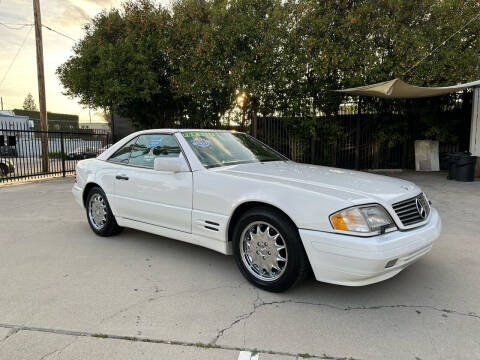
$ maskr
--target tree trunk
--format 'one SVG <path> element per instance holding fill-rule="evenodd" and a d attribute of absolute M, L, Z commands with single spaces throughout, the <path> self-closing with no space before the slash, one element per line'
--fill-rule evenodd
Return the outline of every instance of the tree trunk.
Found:
<path fill-rule="evenodd" d="M 257 137 L 258 133 L 258 121 L 257 117 L 258 109 L 258 100 L 255 98 L 252 99 L 251 126 L 252 137 Z"/>
<path fill-rule="evenodd" d="M 256 138 L 258 133 L 258 129 L 257 114 L 256 110 L 253 110 L 252 117 L 252 128 L 253 134 L 251 135 Z"/>
<path fill-rule="evenodd" d="M 168 128 L 169 126 L 169 121 L 168 112 L 162 105 L 158 105 L 156 106 L 157 112 L 157 121 L 155 121 L 153 122 L 155 123 L 149 126 L 151 127 L 156 125 L 153 125 L 156 123 L 158 123 L 160 128 Z"/>

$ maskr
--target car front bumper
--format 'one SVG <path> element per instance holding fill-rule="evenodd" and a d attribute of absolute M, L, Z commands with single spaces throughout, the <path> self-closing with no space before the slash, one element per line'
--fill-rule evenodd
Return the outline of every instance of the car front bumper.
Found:
<path fill-rule="evenodd" d="M 72 193 L 76 202 L 82 207 L 84 207 L 83 198 L 83 189 L 76 184 L 74 184 L 74 185 L 72 188 Z"/>
<path fill-rule="evenodd" d="M 430 251 L 435 240 L 439 237 L 441 230 L 441 220 L 437 211 L 432 208 L 429 221 L 423 226 L 406 231 L 396 231 L 373 237 L 363 237 L 300 229 L 300 235 L 315 276 L 318 281 L 349 286 L 362 286 L 385 280 L 392 277 Z M 387 262 L 397 259 L 395 265 L 386 268 Z"/>

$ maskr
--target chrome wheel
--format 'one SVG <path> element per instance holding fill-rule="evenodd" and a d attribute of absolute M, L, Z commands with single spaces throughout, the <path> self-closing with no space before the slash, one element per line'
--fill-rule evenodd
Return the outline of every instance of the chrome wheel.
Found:
<path fill-rule="evenodd" d="M 96 193 L 90 198 L 88 207 L 88 211 L 89 219 L 91 223 L 97 230 L 101 230 L 105 225 L 107 221 L 107 208 L 105 200 L 101 194 Z"/>
<path fill-rule="evenodd" d="M 257 221 L 249 224 L 242 232 L 240 242 L 240 251 L 242 262 L 251 274 L 258 279 L 265 281 L 274 281 L 280 278 L 285 271 L 288 259 L 288 255 L 285 242 L 279 231 L 269 223 L 261 221 Z"/>

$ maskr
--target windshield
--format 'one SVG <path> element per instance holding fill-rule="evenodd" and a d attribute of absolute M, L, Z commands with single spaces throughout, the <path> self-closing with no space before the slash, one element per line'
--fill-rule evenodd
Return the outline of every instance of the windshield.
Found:
<path fill-rule="evenodd" d="M 185 132 L 181 134 L 187 141 L 192 149 L 203 165 L 207 168 L 247 163 L 274 161 L 285 161 L 287 159 L 264 145 L 255 139 L 243 133 L 217 132 L 205 132 Z"/>

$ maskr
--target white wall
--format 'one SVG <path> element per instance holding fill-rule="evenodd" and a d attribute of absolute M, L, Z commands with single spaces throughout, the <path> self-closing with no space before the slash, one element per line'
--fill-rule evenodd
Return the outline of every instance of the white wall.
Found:
<path fill-rule="evenodd" d="M 17 144 L 16 148 L 17 150 L 18 156 L 27 157 L 37 157 L 41 155 L 41 138 L 24 139 L 26 138 L 17 138 Z M 64 139 L 64 149 L 65 153 L 71 152 L 78 148 L 87 148 L 100 149 L 103 145 L 100 140 L 84 140 L 68 139 Z M 61 151 L 61 143 L 59 138 L 49 138 L 48 143 L 49 151 Z"/>
<path fill-rule="evenodd" d="M 0 128 L 13 129 L 11 130 L 18 129 L 24 129 L 29 130 L 30 128 L 30 124 L 29 117 L 27 116 L 18 116 L 16 115 L 12 116 L 1 114 L 0 115 Z"/>

